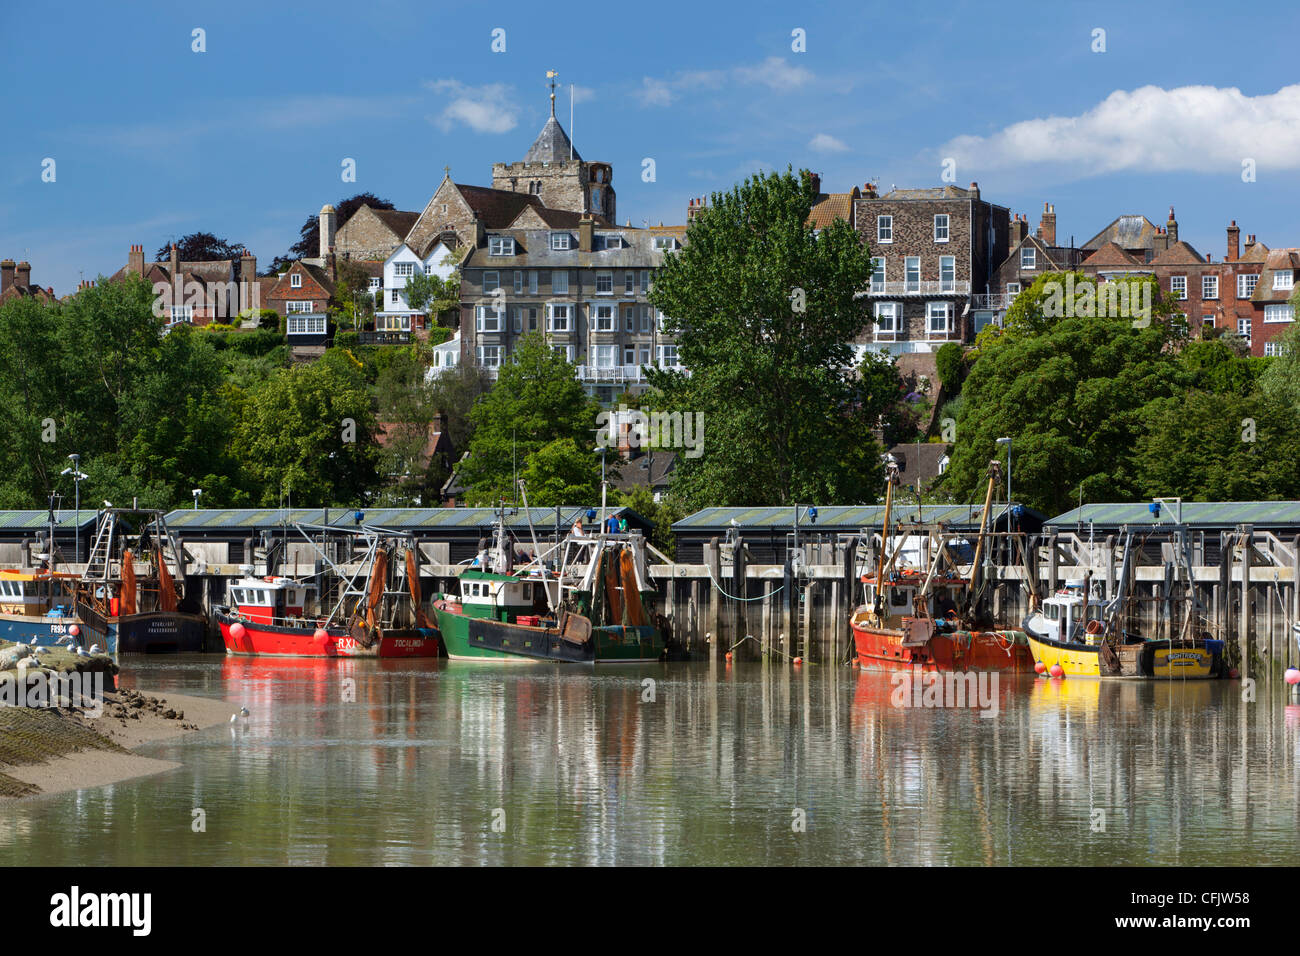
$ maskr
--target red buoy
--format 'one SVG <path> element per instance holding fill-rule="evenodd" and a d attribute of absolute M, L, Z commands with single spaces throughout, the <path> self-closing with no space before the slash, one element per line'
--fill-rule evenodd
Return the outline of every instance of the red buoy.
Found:
<path fill-rule="evenodd" d="M 80 627 L 76 624 L 74 624 L 69 627 L 69 633 L 74 637 L 78 636 L 80 632 Z"/>
<path fill-rule="evenodd" d="M 803 661 L 801 657 L 795 657 L 793 660 L 793 664 L 797 665 L 801 665 Z"/>
<path fill-rule="evenodd" d="M 236 622 L 229 628 L 231 637 L 237 641 L 242 640 L 246 634 L 246 630 L 241 622 Z"/>
<path fill-rule="evenodd" d="M 316 644 L 324 645 L 329 639 L 329 635 L 326 629 L 318 627 L 314 632 L 313 638 Z"/>
<path fill-rule="evenodd" d="M 1284 678 L 1289 685 L 1295 685 L 1300 684 L 1300 670 L 1293 668 L 1288 668 L 1285 673 Z"/>
<path fill-rule="evenodd" d="M 1049 674 L 1054 678 L 1060 678 L 1064 676 L 1064 671 L 1060 664 L 1053 664 L 1049 670 Z"/>
<path fill-rule="evenodd" d="M 1239 670 L 1236 668 L 1231 668 L 1228 675 L 1230 679 L 1238 679 L 1239 675 Z"/>
<path fill-rule="evenodd" d="M 1041 661 L 1037 661 L 1034 666 L 1034 669 L 1037 674 L 1041 675 L 1046 672 L 1047 668 L 1045 664 Z"/>
<path fill-rule="evenodd" d="M 732 652 L 729 651 L 725 653 L 725 660 L 729 662 L 733 658 Z"/>

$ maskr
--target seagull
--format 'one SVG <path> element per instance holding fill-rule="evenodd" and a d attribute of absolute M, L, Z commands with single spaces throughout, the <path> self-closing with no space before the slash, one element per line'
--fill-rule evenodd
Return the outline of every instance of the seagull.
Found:
<path fill-rule="evenodd" d="M 240 716 L 247 719 L 250 715 L 250 713 L 246 707 L 241 707 Z"/>
<path fill-rule="evenodd" d="M 100 646 L 97 644 L 93 644 L 89 649 L 89 654 L 97 654 L 102 653 Z"/>

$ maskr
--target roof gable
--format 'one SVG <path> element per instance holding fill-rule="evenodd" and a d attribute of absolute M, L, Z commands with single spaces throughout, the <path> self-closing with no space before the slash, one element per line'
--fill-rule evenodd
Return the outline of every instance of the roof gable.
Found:
<path fill-rule="evenodd" d="M 1179 241 L 1172 246 L 1156 255 L 1150 265 L 1191 265 L 1206 264 L 1206 260 L 1192 247 L 1186 241 Z"/>
<path fill-rule="evenodd" d="M 1122 249 L 1153 248 L 1158 231 L 1156 226 L 1143 215 L 1121 215 L 1115 219 L 1096 235 L 1082 245 L 1082 248 L 1099 249 L 1108 242 L 1113 242 Z"/>

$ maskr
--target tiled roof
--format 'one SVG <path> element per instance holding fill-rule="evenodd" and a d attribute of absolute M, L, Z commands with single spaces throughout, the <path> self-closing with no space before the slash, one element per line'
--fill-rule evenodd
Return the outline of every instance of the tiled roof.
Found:
<path fill-rule="evenodd" d="M 1158 253 L 1152 261 L 1150 265 L 1182 265 L 1205 264 L 1205 259 L 1192 247 L 1186 241 L 1179 241 L 1167 249 Z"/>
<path fill-rule="evenodd" d="M 576 229 L 586 214 L 567 210 L 553 209 L 540 205 L 522 209 L 515 222 L 529 214 L 535 215 L 545 224 L 556 229 Z M 592 219 L 596 227 L 608 230 L 616 225 L 601 217 L 592 215 Z M 520 228 L 513 223 L 512 228 Z"/>
<path fill-rule="evenodd" d="M 1121 249 L 1154 248 L 1158 228 L 1142 215 L 1123 215 L 1116 218 L 1100 232 L 1082 245 L 1083 248 L 1099 249 L 1108 242 L 1115 242 Z"/>
<path fill-rule="evenodd" d="M 812 207 L 807 224 L 814 229 L 824 229 L 837 219 L 852 223 L 853 200 L 860 198 L 860 191 L 855 187 L 851 192 L 834 194 L 820 194 L 817 201 Z"/>
<path fill-rule="evenodd" d="M 462 268 L 586 268 L 631 269 L 658 268 L 662 263 L 664 252 L 653 248 L 654 236 L 646 230 L 630 229 L 621 226 L 616 230 L 624 239 L 626 245 L 617 249 L 598 249 L 591 252 L 582 252 L 576 248 L 576 243 L 568 250 L 554 250 L 550 248 L 549 230 L 539 229 L 496 230 L 493 235 L 514 237 L 516 241 L 516 256 L 490 256 L 487 246 L 471 249 L 462 263 Z M 603 232 L 614 232 L 612 228 L 606 227 Z"/>
<path fill-rule="evenodd" d="M 506 228 L 526 206 L 541 206 L 540 198 L 535 195 L 462 184 L 454 184 L 466 202 L 482 221 L 486 229 L 495 229 Z"/>
<path fill-rule="evenodd" d="M 1300 250 L 1289 248 L 1269 251 L 1264 265 L 1264 269 L 1251 297 L 1254 302 L 1276 303 L 1289 301 L 1293 292 L 1292 288 L 1274 289 L 1271 273 L 1275 271 L 1292 272 L 1300 268 Z"/>
<path fill-rule="evenodd" d="M 1248 248 L 1238 261 L 1242 262 L 1257 263 L 1265 262 L 1270 252 L 1269 247 L 1262 243 L 1256 242 Z"/>
<path fill-rule="evenodd" d="M 922 200 L 945 199 L 964 199 L 975 198 L 972 190 L 952 185 L 947 185 L 940 187 L 909 189 L 893 189 L 880 198 L 884 200 Z"/>
<path fill-rule="evenodd" d="M 404 238 L 409 232 L 421 214 L 417 212 L 394 210 L 371 210 L 398 238 Z"/>
<path fill-rule="evenodd" d="M 1143 265 L 1113 241 L 1109 241 L 1094 253 L 1084 260 L 1083 266 L 1094 267 L 1122 266 L 1135 267 Z"/>

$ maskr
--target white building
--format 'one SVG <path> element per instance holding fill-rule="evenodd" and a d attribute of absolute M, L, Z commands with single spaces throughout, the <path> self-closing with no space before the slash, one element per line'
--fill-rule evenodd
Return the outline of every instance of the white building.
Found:
<path fill-rule="evenodd" d="M 382 302 L 377 303 L 375 331 L 411 332 L 414 318 L 417 329 L 426 316 L 426 311 L 412 309 L 406 300 L 405 291 L 407 280 L 420 271 L 427 275 L 435 275 L 445 280 L 455 272 L 456 266 L 451 257 L 453 251 L 441 241 L 435 240 L 422 257 L 404 242 L 384 261 Z"/>

